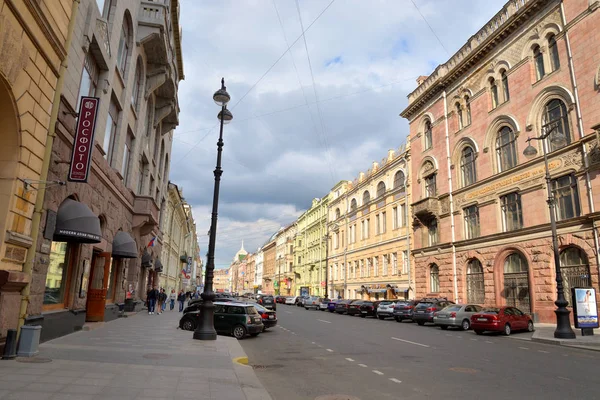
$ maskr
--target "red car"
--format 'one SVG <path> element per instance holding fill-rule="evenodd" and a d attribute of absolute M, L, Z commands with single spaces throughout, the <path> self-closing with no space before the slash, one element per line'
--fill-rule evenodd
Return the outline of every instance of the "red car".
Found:
<path fill-rule="evenodd" d="M 479 336 L 485 331 L 503 332 L 506 336 L 510 335 L 512 331 L 525 330 L 531 332 L 535 331 L 532 319 L 530 315 L 524 313 L 516 307 L 506 306 L 501 307 L 486 307 L 481 311 L 471 316 L 471 327 Z"/>

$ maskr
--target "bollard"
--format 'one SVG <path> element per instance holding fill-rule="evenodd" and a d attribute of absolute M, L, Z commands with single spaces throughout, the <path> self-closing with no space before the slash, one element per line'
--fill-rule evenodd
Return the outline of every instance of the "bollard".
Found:
<path fill-rule="evenodd" d="M 16 349 L 17 329 L 7 329 L 7 335 L 3 354 L 2 359 L 8 360 L 16 358 Z"/>

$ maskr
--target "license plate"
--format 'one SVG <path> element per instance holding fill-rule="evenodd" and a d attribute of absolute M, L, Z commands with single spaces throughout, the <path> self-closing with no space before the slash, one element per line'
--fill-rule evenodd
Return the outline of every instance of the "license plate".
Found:
<path fill-rule="evenodd" d="M 254 322 L 255 320 L 255 323 L 261 322 L 261 319 L 259 318 L 255 318 Z"/>
<path fill-rule="evenodd" d="M 425 311 L 424 311 L 420 310 L 422 311 L 417 311 L 417 313 L 425 313 Z"/>
<path fill-rule="evenodd" d="M 444 314 L 438 314 L 437 318 L 438 317 L 441 318 L 445 318 L 448 316 Z"/>
<path fill-rule="evenodd" d="M 269 319 L 274 319 L 274 316 L 273 315 L 269 315 Z"/>
<path fill-rule="evenodd" d="M 485 318 L 477 318 L 477 321 L 483 321 L 484 322 L 488 320 Z"/>
<path fill-rule="evenodd" d="M 366 314 L 368 312 L 366 311 L 362 311 L 360 312 Z"/>

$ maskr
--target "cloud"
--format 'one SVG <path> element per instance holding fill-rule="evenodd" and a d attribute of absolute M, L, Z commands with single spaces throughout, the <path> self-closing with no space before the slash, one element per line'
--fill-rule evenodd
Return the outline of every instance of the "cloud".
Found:
<path fill-rule="evenodd" d="M 182 0 L 181 25 L 183 29 L 183 55 L 186 80 L 179 83 L 180 125 L 175 132 L 170 179 L 184 189 L 184 197 L 193 206 L 202 253 L 207 251 L 214 181 L 218 128 L 216 116 L 219 110 L 211 96 L 220 86 L 220 80 L 223 76 L 232 99 L 229 107 L 234 116 L 232 123 L 225 126 L 216 256 L 217 267 L 227 267 L 243 241 L 247 251 L 254 251 L 280 227 L 293 221 L 310 205 L 312 198 L 324 196 L 340 179 L 352 180 L 387 154 L 388 149 L 397 148 L 405 141 L 409 124 L 397 115 L 407 106 L 407 94 L 416 87 L 415 77 L 429 74 L 439 64 L 449 59 L 446 50 L 454 52 L 503 6 L 504 0 L 456 0 L 450 1 L 416 0 L 417 6 L 442 42 L 443 48 L 410 1 L 402 0 L 336 0 L 305 34 L 313 70 L 311 75 L 295 0 L 283 0 L 266 0 L 234 0 L 208 1 Z M 299 1 L 302 20 L 305 30 L 329 3 L 318 0 Z M 294 43 L 289 52 L 282 56 L 288 45 Z"/>

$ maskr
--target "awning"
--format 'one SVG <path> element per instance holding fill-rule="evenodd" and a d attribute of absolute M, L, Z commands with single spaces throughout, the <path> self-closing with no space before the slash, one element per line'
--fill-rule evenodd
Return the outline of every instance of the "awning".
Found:
<path fill-rule="evenodd" d="M 410 289 L 407 287 L 395 287 L 394 290 L 396 293 L 403 293 L 408 291 Z"/>
<path fill-rule="evenodd" d="M 122 231 L 118 231 L 115 236 L 113 240 L 112 249 L 112 256 L 116 258 L 138 258 L 137 250 L 137 246 L 135 240 L 127 233 Z"/>
<path fill-rule="evenodd" d="M 150 253 L 145 249 L 142 255 L 141 262 L 141 266 L 144 267 L 150 267 L 152 262 L 152 258 Z"/>
<path fill-rule="evenodd" d="M 57 213 L 55 230 L 54 231 L 53 240 L 59 242 L 86 243 L 100 243 L 102 236 L 100 222 L 99 218 L 83 203 L 70 199 L 66 199 L 60 206 Z"/>
<path fill-rule="evenodd" d="M 162 272 L 163 268 L 163 266 L 159 258 L 157 258 L 154 263 L 154 270 L 157 272 Z"/>
<path fill-rule="evenodd" d="M 371 293 L 384 293 L 388 290 L 386 289 L 368 289 L 368 292 Z"/>

